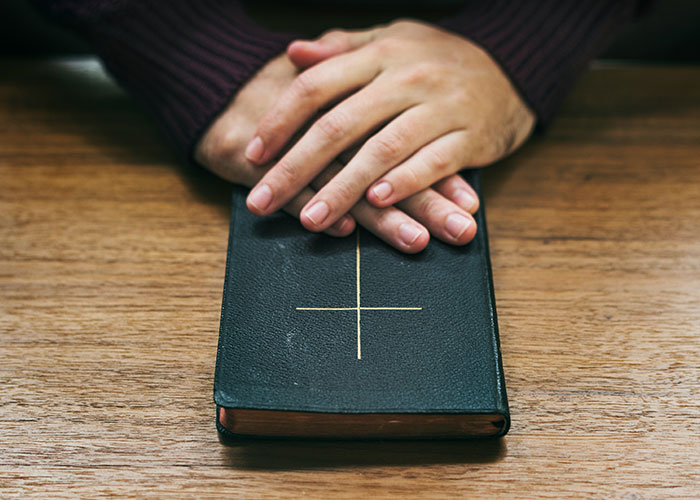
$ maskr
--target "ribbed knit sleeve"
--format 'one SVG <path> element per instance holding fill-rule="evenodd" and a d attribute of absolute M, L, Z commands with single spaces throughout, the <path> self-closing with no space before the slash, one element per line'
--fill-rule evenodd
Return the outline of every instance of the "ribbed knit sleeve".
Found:
<path fill-rule="evenodd" d="M 437 23 L 442 27 L 464 36 L 485 49 L 500 65 L 537 116 L 540 126 L 549 122 L 562 99 L 577 77 L 592 59 L 601 52 L 628 21 L 633 18 L 641 2 L 630 0 L 526 0 L 521 1 L 494 0 L 470 2 L 455 16 Z"/>
<path fill-rule="evenodd" d="M 283 52 L 293 36 L 273 33 L 261 28 L 246 16 L 238 2 L 221 0 L 170 0 L 166 2 L 151 0 L 103 0 L 87 2 L 76 0 L 33 0 L 38 7 L 54 18 L 74 28 L 91 42 L 107 68 L 121 85 L 140 101 L 162 127 L 173 144 L 186 159 L 192 160 L 193 149 L 200 136 L 239 88 L 244 84 L 270 59 Z"/>

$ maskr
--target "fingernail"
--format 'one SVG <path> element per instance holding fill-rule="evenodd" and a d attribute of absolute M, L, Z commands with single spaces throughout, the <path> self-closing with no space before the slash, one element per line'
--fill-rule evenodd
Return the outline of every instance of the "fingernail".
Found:
<path fill-rule="evenodd" d="M 250 142 L 246 148 L 245 153 L 245 157 L 250 161 L 255 162 L 260 161 L 263 155 L 264 151 L 264 147 L 262 139 L 258 136 L 255 136 Z"/>
<path fill-rule="evenodd" d="M 256 208 L 257 210 L 262 211 L 268 207 L 272 200 L 272 192 L 268 185 L 262 184 L 252 191 L 248 197 L 248 202 Z"/>
<path fill-rule="evenodd" d="M 399 234 L 401 239 L 405 244 L 409 246 L 413 244 L 418 238 L 421 234 L 421 230 L 411 224 L 405 223 L 400 225 L 399 230 Z"/>
<path fill-rule="evenodd" d="M 304 212 L 304 215 L 313 222 L 317 226 L 321 224 L 325 220 L 329 213 L 329 207 L 325 201 L 319 201 L 312 206 Z"/>
<path fill-rule="evenodd" d="M 393 187 L 388 181 L 383 181 L 378 184 L 372 188 L 372 190 L 377 199 L 381 201 L 389 197 L 393 191 Z"/>
<path fill-rule="evenodd" d="M 469 211 L 475 207 L 477 201 L 469 192 L 464 189 L 458 189 L 453 196 L 456 203 L 466 210 Z"/>
<path fill-rule="evenodd" d="M 458 239 L 469 227 L 472 223 L 472 221 L 466 217 L 459 214 L 453 213 L 448 216 L 446 220 L 446 230 L 454 239 Z"/>

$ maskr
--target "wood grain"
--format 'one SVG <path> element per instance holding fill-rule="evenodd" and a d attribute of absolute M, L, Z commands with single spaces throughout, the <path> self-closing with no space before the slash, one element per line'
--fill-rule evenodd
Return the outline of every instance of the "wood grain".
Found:
<path fill-rule="evenodd" d="M 212 384 L 228 228 L 228 186 L 205 172 L 180 166 L 151 124 L 91 61 L 3 61 L 0 76 L 0 498 L 358 498 L 697 498 L 700 491 L 700 67 L 597 67 L 583 79 L 550 129 L 512 157 L 487 171 L 485 187 L 503 355 L 513 421 L 511 433 L 502 441 L 362 443 L 253 441 L 230 447 L 217 442 Z"/>

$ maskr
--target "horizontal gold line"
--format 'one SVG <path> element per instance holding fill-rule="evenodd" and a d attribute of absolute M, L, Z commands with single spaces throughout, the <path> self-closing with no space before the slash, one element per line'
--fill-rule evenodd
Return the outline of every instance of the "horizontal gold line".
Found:
<path fill-rule="evenodd" d="M 357 307 L 330 307 L 326 308 L 322 307 L 297 307 L 296 310 L 313 311 L 334 311 L 357 310 Z M 359 308 L 361 310 L 422 310 L 422 307 L 367 307 L 363 306 Z"/>
<path fill-rule="evenodd" d="M 367 307 L 363 306 L 359 309 L 366 310 L 422 310 L 422 307 Z"/>
<path fill-rule="evenodd" d="M 318 307 L 297 307 L 296 310 L 301 310 L 312 311 L 310 310 L 319 311 L 338 311 L 351 310 L 353 311 L 357 309 L 356 307 L 337 307 L 333 308 L 333 307 L 328 308 Z"/>

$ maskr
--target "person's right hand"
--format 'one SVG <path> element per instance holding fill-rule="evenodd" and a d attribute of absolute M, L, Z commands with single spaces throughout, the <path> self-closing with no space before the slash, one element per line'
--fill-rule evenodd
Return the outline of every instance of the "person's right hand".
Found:
<path fill-rule="evenodd" d="M 263 166 L 255 166 L 245 158 L 245 149 L 260 120 L 273 105 L 283 91 L 289 87 L 298 75 L 298 70 L 284 54 L 268 62 L 237 94 L 229 105 L 204 134 L 195 149 L 195 159 L 211 171 L 229 181 L 248 187 L 254 186 L 274 164 L 275 158 Z M 478 198 L 472 188 L 459 175 L 451 175 L 425 190 L 404 201 L 412 205 L 413 218 L 394 206 L 378 208 L 361 199 L 350 211 L 324 232 L 336 236 L 345 236 L 353 232 L 355 221 L 398 250 L 408 253 L 419 252 L 429 243 L 429 231 L 454 244 L 463 244 L 471 240 L 476 229 L 473 224 L 455 238 L 445 231 L 444 213 L 449 212 L 461 213 L 470 219 L 469 213 L 475 210 L 473 200 Z M 285 211 L 298 218 L 300 211 L 317 192 L 343 168 L 343 164 L 337 160 L 330 165 L 284 207 Z"/>

